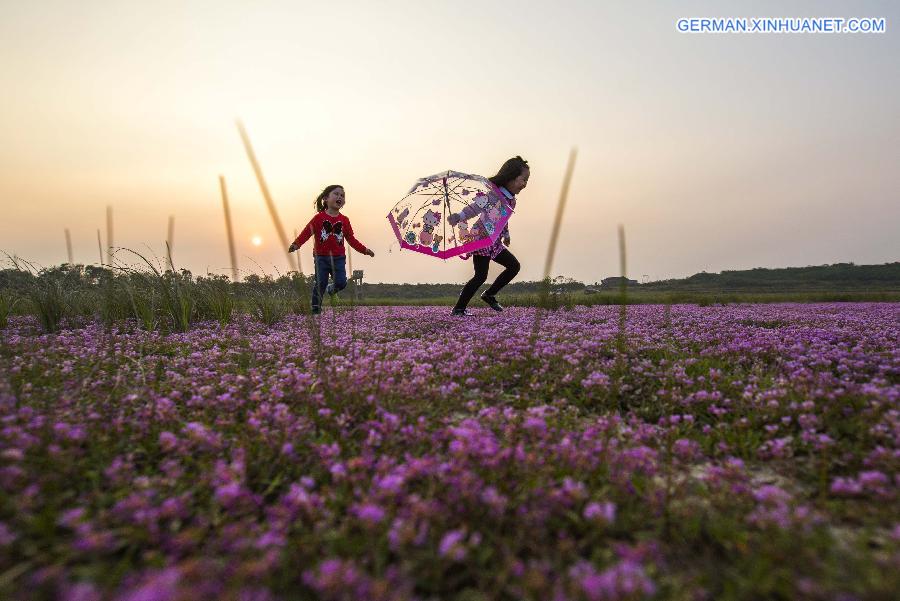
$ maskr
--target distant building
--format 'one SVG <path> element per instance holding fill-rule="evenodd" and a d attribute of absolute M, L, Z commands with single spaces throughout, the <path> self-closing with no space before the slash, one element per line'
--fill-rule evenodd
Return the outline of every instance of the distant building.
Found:
<path fill-rule="evenodd" d="M 629 279 L 618 276 L 610 277 L 601 280 L 600 285 L 600 289 L 617 289 L 622 287 L 623 281 L 625 286 L 638 286 L 641 284 L 636 280 Z"/>
<path fill-rule="evenodd" d="M 361 288 L 364 274 L 364 270 L 353 270 L 350 278 L 349 279 L 352 284 L 352 292 L 356 300 L 361 300 Z"/>

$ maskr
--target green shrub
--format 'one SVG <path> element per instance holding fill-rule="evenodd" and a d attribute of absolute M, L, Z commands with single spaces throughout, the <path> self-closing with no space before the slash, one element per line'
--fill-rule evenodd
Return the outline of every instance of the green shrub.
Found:
<path fill-rule="evenodd" d="M 231 321 L 235 308 L 235 301 L 230 282 L 226 276 L 208 278 L 197 285 L 198 297 L 198 315 L 201 320 L 215 320 L 224 326 Z"/>
<path fill-rule="evenodd" d="M 63 319 L 71 314 L 71 295 L 60 280 L 48 278 L 37 278 L 29 292 L 29 299 L 33 310 L 40 322 L 43 329 L 46 333 L 54 333 L 59 331 Z"/>
<path fill-rule="evenodd" d="M 19 300 L 10 293 L 4 291 L 0 291 L 0 329 L 6 328 L 8 324 L 8 318 L 15 308 Z"/>

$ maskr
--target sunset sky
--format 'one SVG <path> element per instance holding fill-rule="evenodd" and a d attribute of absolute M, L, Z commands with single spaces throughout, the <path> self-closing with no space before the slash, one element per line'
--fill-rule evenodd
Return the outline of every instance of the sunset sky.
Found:
<path fill-rule="evenodd" d="M 900 9 L 895 2 L 613 2 L 429 1 L 334 2 L 38 1 L 0 1 L 0 250 L 47 266 L 66 262 L 65 228 L 71 229 L 76 263 L 98 262 L 96 229 L 105 233 L 106 206 L 113 206 L 116 246 L 163 255 L 168 217 L 175 216 L 174 260 L 195 273 L 228 273 L 229 261 L 217 176 L 228 181 L 242 273 L 285 271 L 288 265 L 234 124 L 237 117 L 246 125 L 283 222 L 291 232 L 310 220 L 314 196 L 327 184 L 343 183 L 356 237 L 376 251 L 376 258 L 353 255 L 369 282 L 460 282 L 470 277 L 472 264 L 455 259 L 445 262 L 398 249 L 385 216 L 416 178 L 447 169 L 492 175 L 506 158 L 520 153 L 533 167 L 511 223 L 512 249 L 524 267 L 518 279 L 539 279 L 569 148 L 580 150 L 552 272 L 590 282 L 618 273 L 617 224 L 625 224 L 630 277 L 655 280 L 706 271 L 846 262 L 877 263 L 900 260 L 900 38 Z M 676 19 L 695 16 L 774 17 L 886 17 L 885 34 L 683 34 L 676 31 Z M 311 245 L 300 250 L 304 269 L 311 268 Z"/>

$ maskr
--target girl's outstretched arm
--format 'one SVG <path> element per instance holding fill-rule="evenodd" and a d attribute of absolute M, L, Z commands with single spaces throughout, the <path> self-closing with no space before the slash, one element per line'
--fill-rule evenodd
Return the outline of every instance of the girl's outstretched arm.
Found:
<path fill-rule="evenodd" d="M 288 252 L 292 252 L 300 248 L 306 241 L 310 239 L 315 231 L 315 227 L 314 223 L 319 215 L 315 215 L 301 231 L 298 236 L 291 245 Z"/>
<path fill-rule="evenodd" d="M 477 206 L 473 204 L 467 206 L 461 211 L 458 213 L 454 213 L 448 216 L 448 223 L 452 226 L 454 226 L 461 221 L 465 221 L 477 215 L 481 212 Z"/>
<path fill-rule="evenodd" d="M 344 236 L 351 246 L 354 249 L 363 254 L 374 257 L 374 252 L 369 249 L 355 238 L 349 219 L 345 220 L 345 229 Z"/>

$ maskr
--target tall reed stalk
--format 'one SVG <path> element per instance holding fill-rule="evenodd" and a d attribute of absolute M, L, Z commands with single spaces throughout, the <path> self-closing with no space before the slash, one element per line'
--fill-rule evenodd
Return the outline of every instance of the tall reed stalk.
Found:
<path fill-rule="evenodd" d="M 232 282 L 239 282 L 238 268 L 235 244 L 231 218 L 227 190 L 224 176 L 220 174 L 219 178 L 222 201 L 226 227 L 226 231 L 232 275 Z"/>
<path fill-rule="evenodd" d="M 618 330 L 617 343 L 620 353 L 624 353 L 626 335 L 627 315 L 627 296 L 628 292 L 627 279 L 627 264 L 625 234 L 624 225 L 619 224 L 617 229 L 618 233 L 618 240 L 620 263 L 620 274 L 619 301 L 620 305 L 619 310 Z"/>
<path fill-rule="evenodd" d="M 106 265 L 113 266 L 113 242 L 114 238 L 113 231 L 113 215 L 112 206 L 107 206 L 106 213 L 107 237 L 107 243 L 106 247 L 107 251 L 106 258 Z"/>
<path fill-rule="evenodd" d="M 294 269 L 294 262 L 288 250 L 290 244 L 273 200 L 245 128 L 241 121 L 237 119 L 236 124 L 250 162 L 255 174 L 271 218 L 274 225 L 283 249 L 286 253 L 288 264 L 290 269 Z"/>
<path fill-rule="evenodd" d="M 551 273 L 558 238 L 560 231 L 569 189 L 577 157 L 577 148 L 573 147 L 570 152 L 556 211 L 545 260 L 544 273 L 541 291 L 539 295 L 532 332 L 532 345 L 536 344 L 537 337 L 543 317 L 542 309 L 549 308 L 551 302 L 550 295 Z"/>
<path fill-rule="evenodd" d="M 71 237 L 69 229 L 65 227 L 65 236 L 67 252 L 67 258 L 70 265 L 74 265 L 73 251 Z"/>
<path fill-rule="evenodd" d="M 168 219 L 167 236 L 168 262 L 168 268 L 172 271 L 174 271 L 174 266 L 172 258 L 174 250 L 174 215 L 170 215 Z"/>

